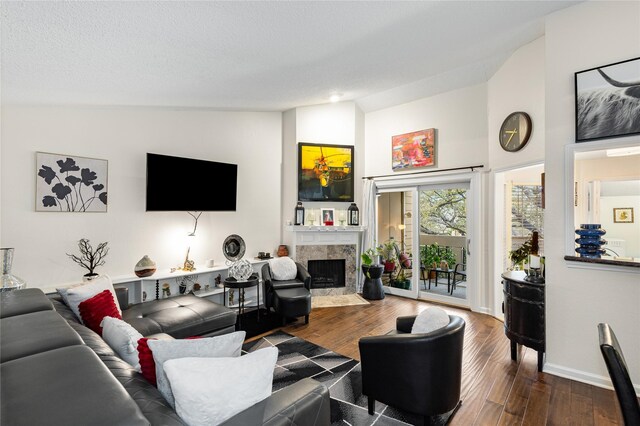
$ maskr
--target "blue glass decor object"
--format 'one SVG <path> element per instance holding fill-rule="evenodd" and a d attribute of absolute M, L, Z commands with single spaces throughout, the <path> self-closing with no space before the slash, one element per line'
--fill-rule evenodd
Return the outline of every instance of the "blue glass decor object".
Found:
<path fill-rule="evenodd" d="M 605 235 L 606 231 L 602 229 L 600 224 L 581 224 L 579 229 L 575 229 L 575 233 L 580 237 L 574 241 L 580 245 L 574 250 L 582 257 L 599 258 L 606 252 L 601 248 L 606 242 L 601 236 Z"/>

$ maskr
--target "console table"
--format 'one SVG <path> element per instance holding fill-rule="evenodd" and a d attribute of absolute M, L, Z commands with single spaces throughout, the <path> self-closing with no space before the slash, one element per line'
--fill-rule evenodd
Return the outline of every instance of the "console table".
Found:
<path fill-rule="evenodd" d="M 143 292 L 147 293 L 147 300 L 151 300 L 155 299 L 156 291 L 156 282 L 161 285 L 167 282 L 170 286 L 171 295 L 179 295 L 179 286 L 177 279 L 187 276 L 199 275 L 199 281 L 204 284 L 203 287 L 209 286 L 208 290 L 204 288 L 194 292 L 195 296 L 208 298 L 215 297 L 222 298 L 223 288 L 215 286 L 215 278 L 219 273 L 223 281 L 228 275 L 229 266 L 224 264 L 220 264 L 213 267 L 209 267 L 198 265 L 196 269 L 192 271 L 175 270 L 172 273 L 170 269 L 159 269 L 152 275 L 148 277 L 138 277 L 133 274 L 111 276 L 114 287 L 126 287 L 129 291 L 129 303 L 133 304 L 144 302 Z M 259 273 L 262 266 L 268 260 L 248 259 L 252 265 L 255 273 Z M 43 288 L 44 293 L 55 293 L 57 288 L 61 288 L 68 287 L 75 283 L 61 283 L 54 286 Z"/>
<path fill-rule="evenodd" d="M 511 359 L 517 362 L 517 343 L 538 351 L 538 371 L 542 371 L 545 348 L 545 281 L 538 283 L 525 281 L 526 275 L 524 271 L 510 271 L 502 274 L 502 279 L 504 299 L 503 305 L 505 334 L 511 341 Z"/>

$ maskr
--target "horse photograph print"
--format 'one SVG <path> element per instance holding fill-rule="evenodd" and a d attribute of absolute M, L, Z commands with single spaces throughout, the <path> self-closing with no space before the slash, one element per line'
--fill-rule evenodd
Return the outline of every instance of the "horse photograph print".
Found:
<path fill-rule="evenodd" d="M 575 73 L 576 105 L 576 142 L 582 142 L 592 140 L 631 135 L 640 133 L 640 57 Z"/>

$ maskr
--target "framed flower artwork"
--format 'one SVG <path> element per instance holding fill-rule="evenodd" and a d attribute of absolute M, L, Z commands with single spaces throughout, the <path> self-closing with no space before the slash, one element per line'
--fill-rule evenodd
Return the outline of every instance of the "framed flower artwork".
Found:
<path fill-rule="evenodd" d="M 54 212 L 107 212 L 108 160 L 50 153 L 36 152 L 36 192 L 35 209 L 39 212 L 49 211 Z"/>

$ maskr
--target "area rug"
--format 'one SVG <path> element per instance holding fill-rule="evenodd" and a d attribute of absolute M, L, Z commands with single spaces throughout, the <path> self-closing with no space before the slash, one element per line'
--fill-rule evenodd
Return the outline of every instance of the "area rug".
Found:
<path fill-rule="evenodd" d="M 346 295 L 338 295 L 316 296 L 312 296 L 312 308 L 339 307 L 343 306 L 366 305 L 370 303 L 358 294 L 348 294 Z"/>
<path fill-rule="evenodd" d="M 360 362 L 338 354 L 300 338 L 278 331 L 243 345 L 243 353 L 249 353 L 261 348 L 275 346 L 280 350 L 274 372 L 273 393 L 306 377 L 310 377 L 325 384 L 329 389 L 331 400 L 331 424 L 360 426 L 371 425 L 415 425 L 424 424 L 421 417 L 399 410 L 376 401 L 375 415 L 369 415 L 367 409 L 367 398 L 362 394 Z M 433 424 L 442 425 L 446 424 L 450 417 L 449 413 L 434 420 Z"/>

